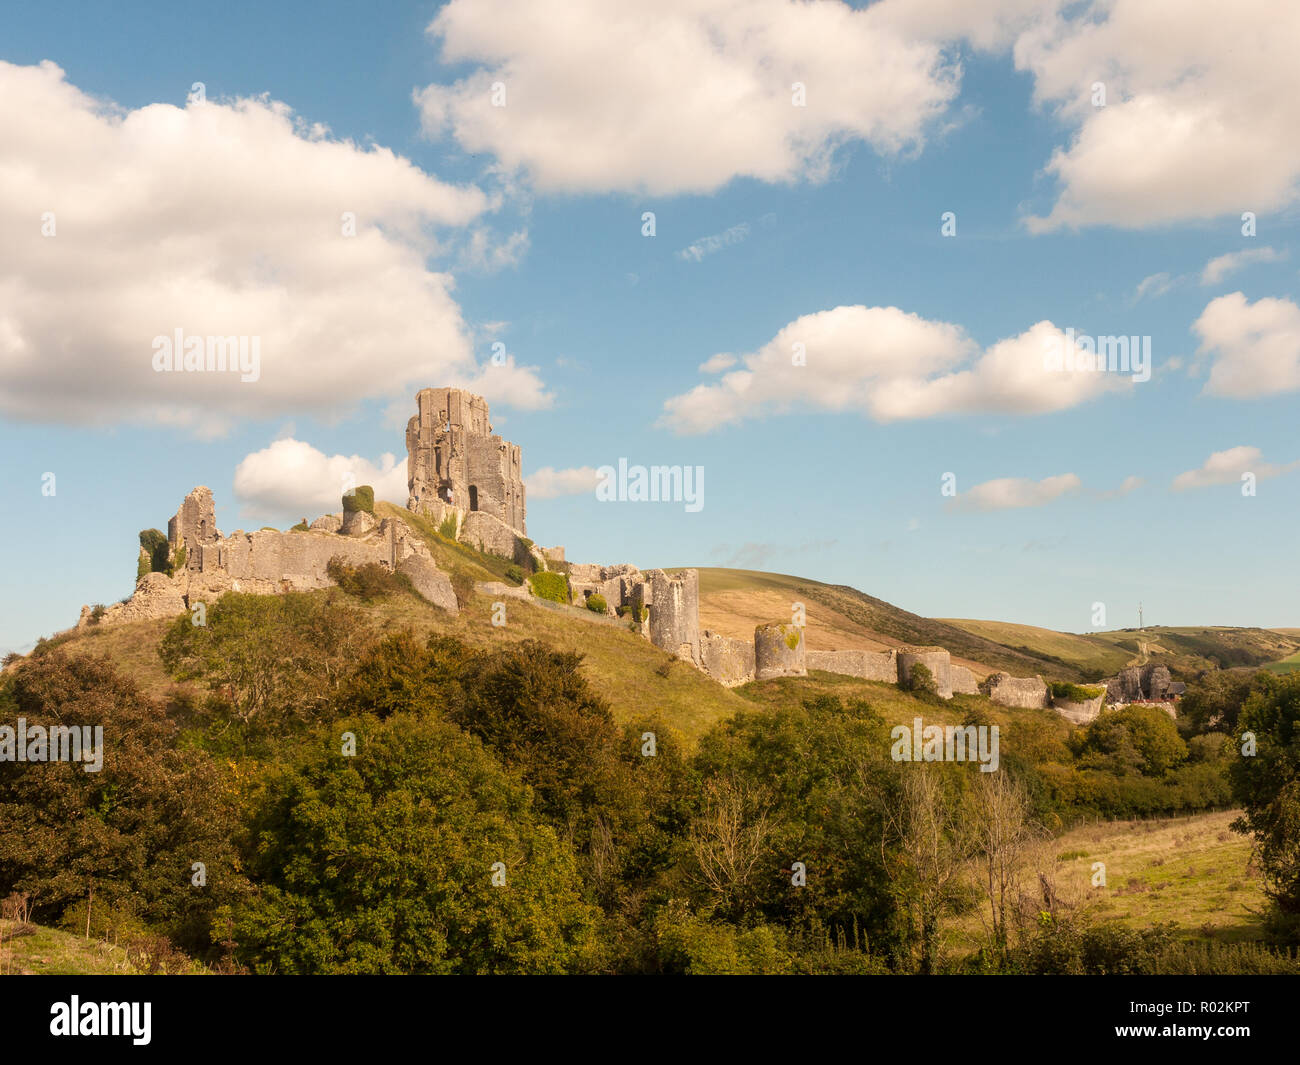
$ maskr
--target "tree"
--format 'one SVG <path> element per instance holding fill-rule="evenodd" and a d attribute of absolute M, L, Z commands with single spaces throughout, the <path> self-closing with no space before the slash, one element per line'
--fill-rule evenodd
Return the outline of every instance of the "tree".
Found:
<path fill-rule="evenodd" d="M 1102 769 L 1121 775 L 1136 773 L 1148 776 L 1161 776 L 1186 760 L 1188 751 L 1175 723 L 1162 708 L 1138 704 L 1131 704 L 1103 712 L 1084 730 L 1077 744 L 1081 767 Z"/>
<path fill-rule="evenodd" d="M 499 765 L 481 743 L 445 721 L 400 712 L 381 722 L 363 717 L 317 731 L 312 748 L 300 764 L 273 775 L 253 820 L 244 855 L 258 886 L 256 893 L 229 908 L 237 959 L 258 971 L 297 974 L 380 973 L 560 973 L 578 967 L 589 941 L 595 912 L 581 899 L 574 852 L 537 815 L 528 789 Z M 356 756 L 341 756 L 337 737 L 343 726 L 356 735 Z"/>
<path fill-rule="evenodd" d="M 741 713 L 720 723 L 701 738 L 694 765 L 700 779 L 696 817 L 723 814 L 728 796 L 742 788 L 746 811 L 739 831 L 753 831 L 763 816 L 765 848 L 744 893 L 736 893 L 729 918 L 747 924 L 776 923 L 794 933 L 857 943 L 864 938 L 882 958 L 902 942 L 897 903 L 889 881 L 895 843 L 884 840 L 884 802 L 897 783 L 897 767 L 889 758 L 888 727 L 867 703 L 822 695 L 799 706 Z M 803 886 L 795 885 L 794 862 L 803 864 Z M 698 900 L 706 907 L 717 898 L 707 890 Z"/>
<path fill-rule="evenodd" d="M 84 761 L 0 762 L 0 898 L 14 890 L 30 894 L 37 919 L 50 923 L 80 905 L 79 930 L 102 929 L 108 916 L 151 923 L 192 951 L 209 946 L 210 920 L 216 906 L 242 889 L 229 840 L 235 830 L 237 811 L 214 764 L 204 752 L 178 744 L 179 730 L 163 711 L 102 659 L 69 655 L 58 649 L 29 658 L 0 685 L 0 721 L 25 720 L 28 733 L 57 726 L 102 728 L 102 766 L 87 773 Z M 194 862 L 203 863 L 206 884 L 200 887 L 191 882 Z"/>
<path fill-rule="evenodd" d="M 991 935 L 1000 959 L 1005 962 L 1009 945 L 1009 929 L 1013 920 L 1018 920 L 1024 877 L 1032 872 L 1027 867 L 1047 835 L 1046 829 L 1032 818 L 1030 799 L 1023 786 L 1005 771 L 979 775 L 971 795 L 969 826 L 978 879 L 988 907 Z"/>
<path fill-rule="evenodd" d="M 921 762 L 902 767 L 898 791 L 887 809 L 887 836 L 897 844 L 897 854 L 891 865 L 891 882 L 902 907 L 911 917 L 919 952 L 919 972 L 932 974 L 938 962 L 940 929 L 943 919 L 961 899 L 961 876 L 971 849 L 971 838 L 964 828 L 957 797 L 938 764 Z"/>
<path fill-rule="evenodd" d="M 1254 835 L 1264 872 L 1265 891 L 1284 915 L 1300 916 L 1300 672 L 1281 677 L 1267 675 L 1260 677 L 1240 712 L 1235 743 L 1239 754 L 1229 768 L 1233 794 L 1245 811 L 1234 827 Z"/>
<path fill-rule="evenodd" d="M 1179 725 L 1185 736 L 1209 731 L 1231 734 L 1236 730 L 1239 713 L 1255 685 L 1258 672 L 1250 670 L 1239 669 L 1207 672 L 1192 683 L 1179 703 Z"/>

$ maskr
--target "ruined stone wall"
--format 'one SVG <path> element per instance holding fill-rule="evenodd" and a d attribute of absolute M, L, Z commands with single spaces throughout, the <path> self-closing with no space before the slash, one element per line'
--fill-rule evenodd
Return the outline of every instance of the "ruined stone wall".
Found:
<path fill-rule="evenodd" d="M 956 694 L 979 694 L 979 689 L 975 674 L 968 668 L 955 664 L 950 664 L 950 672 L 952 691 Z"/>
<path fill-rule="evenodd" d="M 806 653 L 807 669 L 820 670 L 864 679 L 896 684 L 898 679 L 896 651 L 874 652 L 860 650 L 810 651 Z"/>
<path fill-rule="evenodd" d="M 459 541 L 486 553 L 509 559 L 522 567 L 527 567 L 534 548 L 503 521 L 489 513 L 478 511 L 466 514 L 458 537 Z M 538 569 L 546 568 L 539 564 Z"/>
<path fill-rule="evenodd" d="M 1000 705 L 1015 708 L 1047 708 L 1050 704 L 1049 689 L 1040 677 L 1028 678 L 1014 678 L 1004 672 L 998 672 L 985 679 L 984 690 L 990 700 Z"/>
<path fill-rule="evenodd" d="M 1092 699 L 1079 701 L 1070 700 L 1053 697 L 1051 701 L 1052 707 L 1063 716 L 1075 724 L 1082 725 L 1087 724 L 1095 719 L 1104 707 L 1105 695 L 1101 694 Z"/>
<path fill-rule="evenodd" d="M 755 680 L 755 646 L 753 641 L 729 638 L 706 630 L 701 637 L 701 663 L 704 672 L 724 686 L 732 687 Z"/>
<path fill-rule="evenodd" d="M 110 607 L 97 624 L 112 624 L 148 617 L 168 617 L 188 611 L 196 602 L 211 602 L 228 592 L 271 594 L 331 587 L 333 583 L 326 570 L 333 557 L 353 566 L 375 563 L 408 576 L 419 595 L 454 614 L 458 609 L 449 576 L 439 570 L 425 543 L 404 522 L 388 517 L 378 523 L 368 514 L 369 524 L 352 535 L 325 530 L 344 525 L 337 514 L 316 520 L 308 531 L 261 530 L 222 537 L 214 527 L 212 493 L 201 486 L 190 493 L 168 526 L 174 561 L 180 546 L 186 546 L 186 564 L 171 577 L 158 572 L 142 576 L 130 601 Z M 78 625 L 90 624 L 90 609 L 85 607 Z"/>
<path fill-rule="evenodd" d="M 1170 688 L 1172 677 L 1168 668 L 1160 664 L 1149 663 L 1143 666 L 1131 666 L 1120 670 L 1118 674 L 1105 682 L 1107 690 L 1106 699 L 1108 703 L 1124 703 L 1148 701 L 1159 702 L 1170 698 Z"/>
<path fill-rule="evenodd" d="M 757 626 L 754 637 L 755 677 L 760 680 L 789 676 L 805 676 L 807 672 L 806 653 L 806 644 L 803 627 L 785 623 L 770 623 Z"/>

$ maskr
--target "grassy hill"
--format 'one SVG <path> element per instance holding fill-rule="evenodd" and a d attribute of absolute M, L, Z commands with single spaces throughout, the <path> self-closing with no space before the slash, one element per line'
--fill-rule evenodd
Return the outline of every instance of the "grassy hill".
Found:
<path fill-rule="evenodd" d="M 1241 811 L 1216 811 L 1192 816 L 1092 823 L 1075 828 L 1049 841 L 1058 866 L 1052 889 L 1067 913 L 1087 912 L 1099 920 L 1115 921 L 1131 928 L 1146 928 L 1158 923 L 1175 922 L 1180 939 L 1208 939 L 1221 943 L 1248 943 L 1263 938 L 1262 914 L 1266 901 L 1258 868 L 1252 864 L 1250 839 L 1231 831 L 1230 824 Z M 983 912 L 974 912 L 955 923 L 948 936 L 949 949 L 959 952 L 977 948 L 984 929 Z M 1106 886 L 1092 886 L 1093 863 L 1105 863 Z"/>
<path fill-rule="evenodd" d="M 750 637 L 756 624 L 789 618 L 794 602 L 803 602 L 807 612 L 809 650 L 848 649 L 880 650 L 906 643 L 942 646 L 979 676 L 1001 669 L 1019 676 L 1040 675 L 1049 680 L 1094 681 L 1110 675 L 1127 665 L 1156 661 L 1166 664 L 1176 676 L 1187 678 L 1207 669 L 1266 665 L 1300 653 L 1300 631 L 1221 627 L 1154 627 L 1079 635 L 1001 621 L 922 617 L 847 586 L 826 584 L 798 576 L 734 569 L 700 568 L 700 626 L 733 637 Z"/>
<path fill-rule="evenodd" d="M 909 723 L 918 713 L 930 721 L 957 723 L 973 703 L 999 722 L 1009 713 L 980 696 L 962 696 L 943 706 L 919 700 L 893 686 L 813 671 L 809 677 L 756 682 L 734 689 L 725 688 L 631 632 L 626 622 L 541 600 L 506 600 L 506 626 L 491 625 L 492 599 L 479 594 L 456 618 L 410 594 L 353 604 L 374 636 L 408 629 L 422 638 L 431 633 L 453 635 L 473 646 L 485 647 L 535 638 L 583 655 L 582 673 L 621 723 L 655 714 L 692 742 L 716 722 L 737 713 L 825 693 L 868 700 L 890 723 Z M 942 644 L 973 665 L 983 661 L 1022 672 L 1044 672 L 1046 659 L 1023 656 L 953 626 L 912 615 L 855 591 L 789 576 L 730 570 L 702 570 L 701 626 L 751 636 L 754 623 L 781 615 L 779 604 L 802 600 L 808 607 L 810 647 L 886 647 L 902 642 Z M 163 667 L 156 648 L 172 621 L 163 618 L 71 632 L 55 638 L 65 649 L 104 655 L 125 671 L 150 697 L 163 698 L 177 685 Z M 446 538 L 430 523 L 385 503 L 376 505 L 377 513 L 401 516 L 423 537 L 443 570 L 463 572 L 477 580 L 501 580 L 509 563 Z M 739 593 L 727 601 L 734 609 L 725 628 L 716 605 L 719 590 Z M 1053 727 L 1067 728 L 1057 714 L 1043 713 Z M 1061 667 L 1053 675 L 1074 676 Z M 740 611 L 748 610 L 755 621 L 747 621 Z M 306 594 L 323 597 L 334 593 L 321 591 Z"/>
<path fill-rule="evenodd" d="M 1022 676 L 1039 674 L 1050 680 L 1087 681 L 1111 674 L 1130 662 L 1163 661 L 1179 676 L 1215 666 L 1275 664 L 1278 669 L 1300 667 L 1300 630 L 1157 628 L 1078 635 L 1004 622 L 925 618 L 846 586 L 830 585 L 797 576 L 731 569 L 701 568 L 700 626 L 733 637 L 750 638 L 756 624 L 789 616 L 794 602 L 806 605 L 809 649 L 884 649 L 906 643 L 943 646 L 978 675 L 1001 669 Z M 892 687 L 817 672 L 806 679 L 759 682 L 729 691 L 630 632 L 625 624 L 581 609 L 540 601 L 508 600 L 506 626 L 491 626 L 491 601 L 480 595 L 455 619 L 411 595 L 357 605 L 376 635 L 407 629 L 421 637 L 434 632 L 456 636 L 479 647 L 535 637 L 584 656 L 583 673 L 621 721 L 657 713 L 691 741 L 720 719 L 753 706 L 824 691 L 866 698 L 888 718 L 908 722 L 921 706 L 927 716 L 960 719 L 960 707 L 943 714 Z M 153 697 L 163 697 L 174 685 L 158 658 L 157 645 L 170 621 L 154 620 L 60 635 L 57 642 L 108 656 Z M 509 563 L 444 537 L 430 522 L 382 502 L 375 507 L 380 516 L 399 516 L 419 532 L 444 570 L 463 573 L 478 581 L 501 580 Z"/>

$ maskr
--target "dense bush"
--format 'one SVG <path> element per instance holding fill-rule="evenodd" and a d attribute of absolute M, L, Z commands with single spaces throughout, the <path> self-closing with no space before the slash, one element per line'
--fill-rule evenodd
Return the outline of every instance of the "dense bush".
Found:
<path fill-rule="evenodd" d="M 297 728 L 338 712 L 333 702 L 371 638 L 364 616 L 352 608 L 309 593 L 289 593 L 274 596 L 228 593 L 207 608 L 205 625 L 195 625 L 190 614 L 179 616 L 167 629 L 158 649 L 164 665 L 175 679 L 203 681 L 215 698 L 189 708 L 198 725 L 212 732 L 215 742 L 243 752 L 244 745 L 289 739 Z"/>
<path fill-rule="evenodd" d="M 475 593 L 475 579 L 467 570 L 456 568 L 452 571 L 450 579 L 459 610 L 464 609 L 470 604 Z"/>
<path fill-rule="evenodd" d="M 342 503 L 344 511 L 348 513 L 362 511 L 374 515 L 374 491 L 372 486 L 365 485 L 356 487 L 353 491 L 343 494 Z"/>
<path fill-rule="evenodd" d="M 1074 702 L 1086 702 L 1105 694 L 1106 690 L 1104 686 L 1093 687 L 1089 686 L 1082 686 L 1066 682 L 1054 682 L 1049 685 L 1051 694 L 1054 698 Z"/>
<path fill-rule="evenodd" d="M 170 548 L 167 536 L 157 529 L 146 529 L 139 532 L 139 541 L 141 549 L 145 552 L 150 561 L 149 571 L 166 573 L 168 569 L 169 552 Z M 138 576 L 144 575 L 140 572 Z"/>
<path fill-rule="evenodd" d="M 1086 728 L 1076 735 L 1075 748 L 1081 767 L 1103 769 L 1118 776 L 1134 773 L 1157 777 L 1186 761 L 1188 750 L 1172 718 L 1162 708 L 1140 704 L 1129 704 L 1112 710 L 1103 710 Z"/>
<path fill-rule="evenodd" d="M 937 682 L 931 671 L 923 663 L 914 663 L 908 672 L 904 689 L 917 694 L 928 695 L 936 698 L 938 694 Z"/>
<path fill-rule="evenodd" d="M 528 579 L 534 594 L 540 598 L 564 604 L 569 603 L 569 591 L 567 578 L 563 574 L 552 572 L 541 572 L 530 575 Z"/>
<path fill-rule="evenodd" d="M 586 598 L 586 605 L 587 609 L 593 612 L 603 614 L 607 612 L 607 604 L 605 598 L 599 593 L 594 593 Z"/>
<path fill-rule="evenodd" d="M 402 574 L 397 573 L 378 563 L 366 563 L 358 567 L 352 567 L 336 556 L 327 563 L 327 574 L 346 594 L 353 595 L 367 602 L 395 595 L 413 593 L 414 589 L 409 578 Z"/>
<path fill-rule="evenodd" d="M 524 571 L 516 564 L 510 564 L 505 571 L 505 578 L 512 583 L 518 585 L 522 585 L 525 579 Z"/>

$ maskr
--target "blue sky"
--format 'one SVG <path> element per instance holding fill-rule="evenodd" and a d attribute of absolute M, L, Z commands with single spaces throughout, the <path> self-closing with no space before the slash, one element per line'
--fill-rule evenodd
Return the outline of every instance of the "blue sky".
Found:
<path fill-rule="evenodd" d="M 1013 0 L 884 2 L 869 10 L 763 0 L 739 17 L 721 5 L 629 4 L 620 16 L 580 17 L 587 0 L 523 5 L 494 0 L 476 5 L 247 5 L 5 5 L 0 38 L 0 450 L 8 518 L 0 529 L 0 649 L 19 648 L 74 623 L 82 603 L 113 602 L 131 593 L 138 530 L 165 525 L 190 487 L 211 486 L 225 533 L 332 511 L 331 456 L 405 465 L 403 426 L 417 388 L 460 382 L 488 396 L 497 430 L 522 446 L 526 476 L 548 468 L 565 494 L 530 493 L 528 535 L 581 561 L 746 566 L 848 584 L 926 616 L 994 618 L 1085 632 L 1100 601 L 1110 629 L 1135 624 L 1139 600 L 1149 623 L 1296 626 L 1300 359 L 1297 233 L 1296 76 L 1278 27 L 1241 45 L 1252 57 L 1244 71 L 1217 44 L 1252 21 L 1186 4 L 1176 41 L 1131 0 L 1065 9 Z M 191 331 L 263 336 L 263 379 L 245 384 L 152 374 L 150 338 L 187 320 Z M 1045 375 L 1037 364 L 1044 342 L 1069 326 L 1081 334 L 1150 336 L 1154 372 L 1140 384 L 1116 374 Z M 599 502 L 581 472 L 619 461 L 704 467 L 705 506 Z M 317 467 L 284 468 L 276 440 L 318 457 Z M 360 218 L 352 245 L 337 231 L 342 210 Z M 806 336 L 807 366 L 791 367 L 785 350 Z M 505 107 L 486 103 L 493 81 L 506 85 Z M 504 343 L 509 365 L 491 366 L 492 343 Z M 793 80 L 807 84 L 807 106 L 793 106 Z M 1256 235 L 1243 236 L 1242 211 L 1256 213 Z M 956 236 L 940 235 L 946 211 L 956 213 Z"/>

